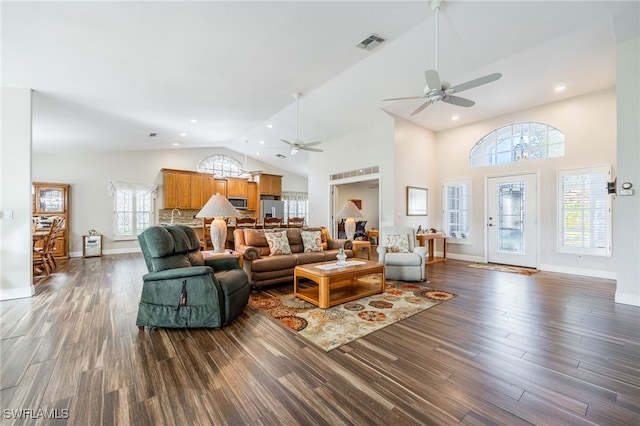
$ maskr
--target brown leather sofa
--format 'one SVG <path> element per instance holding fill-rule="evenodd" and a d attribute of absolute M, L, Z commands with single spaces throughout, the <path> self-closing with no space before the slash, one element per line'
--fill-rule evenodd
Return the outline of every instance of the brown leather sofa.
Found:
<path fill-rule="evenodd" d="M 315 228 L 307 227 L 303 228 L 295 228 L 279 229 L 286 233 L 292 254 L 271 256 L 269 246 L 264 234 L 265 230 L 259 229 L 235 229 L 233 234 L 234 238 L 235 250 L 243 255 L 243 267 L 249 278 L 249 282 L 252 287 L 258 287 L 282 283 L 289 283 L 293 281 L 295 266 L 304 264 L 335 260 L 340 248 L 343 248 L 348 257 L 353 257 L 352 242 L 346 239 L 335 239 L 331 238 L 327 228 L 323 227 Z M 321 230 L 323 252 L 304 252 L 301 234 L 303 230 Z M 275 230 L 266 230 L 267 233 Z"/>

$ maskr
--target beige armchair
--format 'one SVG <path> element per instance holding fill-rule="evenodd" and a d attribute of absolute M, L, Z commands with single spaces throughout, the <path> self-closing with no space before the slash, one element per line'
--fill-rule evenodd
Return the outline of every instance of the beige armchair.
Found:
<path fill-rule="evenodd" d="M 425 265 L 426 247 L 418 246 L 416 243 L 415 230 L 411 227 L 381 227 L 380 232 L 379 245 L 377 249 L 380 262 L 385 264 L 385 277 L 389 279 L 405 281 L 425 281 Z"/>

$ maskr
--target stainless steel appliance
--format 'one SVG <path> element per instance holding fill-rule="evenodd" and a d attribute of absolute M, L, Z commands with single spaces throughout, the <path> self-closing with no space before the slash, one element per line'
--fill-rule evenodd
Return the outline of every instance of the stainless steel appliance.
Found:
<path fill-rule="evenodd" d="M 247 198 L 243 197 L 229 197 L 228 199 L 232 206 L 236 208 L 237 209 L 247 209 Z"/>
<path fill-rule="evenodd" d="M 267 218 L 276 217 L 284 219 L 284 201 L 278 200 L 261 200 L 261 218 Z"/>

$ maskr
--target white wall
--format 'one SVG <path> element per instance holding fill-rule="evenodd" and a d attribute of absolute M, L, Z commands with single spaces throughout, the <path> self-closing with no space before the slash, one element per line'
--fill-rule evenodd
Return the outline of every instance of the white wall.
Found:
<path fill-rule="evenodd" d="M 90 229 L 94 229 L 103 235 L 103 250 L 106 254 L 140 250 L 137 241 L 113 241 L 113 229 L 112 201 L 108 189 L 110 181 L 117 181 L 136 183 L 156 183 L 159 187 L 156 210 L 162 206 L 162 176 L 160 170 L 166 168 L 185 170 L 196 170 L 198 161 L 207 156 L 219 153 L 226 154 L 244 163 L 243 156 L 235 152 L 220 148 L 209 149 L 179 149 L 117 152 L 65 153 L 61 154 L 51 153 L 33 155 L 33 181 L 65 183 L 71 184 L 70 195 L 70 253 L 74 256 L 82 255 L 82 237 Z M 307 187 L 307 179 L 273 167 L 258 161 L 247 159 L 247 167 L 251 169 L 260 169 L 267 173 L 283 175 L 283 191 L 305 191 Z"/>
<path fill-rule="evenodd" d="M 31 130 L 32 92 L 28 89 L 9 88 L 3 87 L 0 93 L 0 104 L 2 125 L 0 147 L 0 300 L 29 297 L 33 294 L 32 279 L 32 252 L 31 219 L 32 215 L 30 158 L 31 152 Z"/>
<path fill-rule="evenodd" d="M 557 223 L 557 170 L 562 169 L 604 165 L 612 165 L 615 171 L 616 157 L 616 106 L 615 89 L 610 89 L 518 112 L 443 132 L 437 134 L 437 157 L 443 160 L 436 164 L 438 181 L 473 178 L 473 211 L 471 245 L 448 244 L 448 252 L 453 255 L 484 257 L 485 225 L 484 227 L 485 177 L 513 173 L 538 172 L 540 177 L 540 215 L 539 219 L 540 239 L 539 249 L 540 253 L 538 264 L 541 269 L 615 278 L 615 263 L 612 258 L 589 256 L 583 256 L 581 261 L 578 256 L 557 253 L 556 246 L 558 232 Z M 565 157 L 560 157 L 491 167 L 469 168 L 469 154 L 475 143 L 492 130 L 510 123 L 524 121 L 541 122 L 557 128 L 565 134 Z M 442 229 L 442 217 L 439 213 L 436 228 Z M 439 211 L 442 212 L 442 195 L 438 197 Z"/>
<path fill-rule="evenodd" d="M 394 183 L 394 163 L 393 159 L 394 151 L 394 119 L 381 112 L 381 120 L 370 127 L 344 136 L 324 144 L 324 152 L 311 154 L 309 160 L 309 225 L 314 226 L 329 226 L 332 220 L 330 209 L 330 175 L 373 166 L 379 166 L 380 187 L 379 191 L 381 210 L 380 222 L 391 221 L 393 215 Z M 362 179 L 370 179 L 370 176 Z"/>

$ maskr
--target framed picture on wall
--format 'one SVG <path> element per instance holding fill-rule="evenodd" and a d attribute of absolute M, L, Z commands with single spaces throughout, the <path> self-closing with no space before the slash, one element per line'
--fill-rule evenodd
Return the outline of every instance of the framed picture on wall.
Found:
<path fill-rule="evenodd" d="M 406 189 L 406 206 L 407 216 L 426 216 L 428 209 L 428 190 L 425 188 L 421 188 L 417 187 L 407 186 Z"/>
<path fill-rule="evenodd" d="M 360 199 L 351 199 L 347 201 L 349 201 L 353 202 L 360 211 L 362 208 L 362 200 Z"/>

